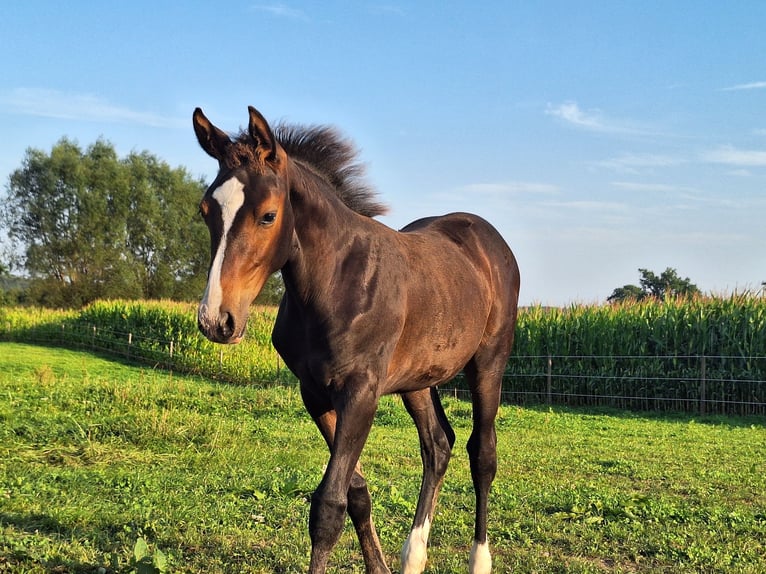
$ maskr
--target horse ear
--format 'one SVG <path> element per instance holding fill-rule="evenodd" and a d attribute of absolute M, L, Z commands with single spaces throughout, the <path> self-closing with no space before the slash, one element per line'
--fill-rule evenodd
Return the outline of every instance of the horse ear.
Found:
<path fill-rule="evenodd" d="M 257 148 L 263 152 L 263 156 L 268 161 L 275 161 L 277 157 L 277 143 L 272 131 L 268 123 L 261 113 L 252 106 L 248 106 L 249 114 L 249 134 L 256 144 Z"/>
<path fill-rule="evenodd" d="M 232 144 L 229 136 L 224 132 L 210 123 L 200 108 L 196 108 L 193 114 L 193 124 L 195 133 L 201 147 L 212 157 L 220 161 L 224 157 L 227 147 Z"/>

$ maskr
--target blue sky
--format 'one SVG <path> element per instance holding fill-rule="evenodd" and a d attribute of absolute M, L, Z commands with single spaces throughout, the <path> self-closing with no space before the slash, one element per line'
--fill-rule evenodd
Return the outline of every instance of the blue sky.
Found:
<path fill-rule="evenodd" d="M 221 128 L 233 132 L 246 123 L 248 105 L 255 105 L 269 120 L 335 124 L 359 145 L 371 179 L 392 211 L 381 220 L 396 228 L 422 216 L 461 210 L 482 214 L 500 230 L 517 255 L 522 273 L 521 303 L 561 304 L 603 302 L 615 287 L 638 282 L 638 267 L 660 272 L 670 266 L 705 290 L 719 293 L 758 287 L 766 278 L 766 8 L 764 2 L 366 2 L 231 1 L 223 3 L 158 1 L 62 2 L 28 0 L 4 4 L 0 21 L 0 176 L 4 193 L 9 173 L 19 167 L 28 146 L 48 150 L 64 135 L 86 146 L 103 136 L 122 154 L 146 149 L 174 166 L 183 165 L 193 174 L 213 178 L 217 165 L 196 146 L 190 115 L 197 105 Z"/>

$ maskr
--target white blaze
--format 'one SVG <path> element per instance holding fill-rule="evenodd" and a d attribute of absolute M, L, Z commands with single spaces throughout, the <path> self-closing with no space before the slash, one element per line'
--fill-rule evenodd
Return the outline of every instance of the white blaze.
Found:
<path fill-rule="evenodd" d="M 402 574 L 421 574 L 425 569 L 427 558 L 427 545 L 430 529 L 430 520 L 427 518 L 422 526 L 413 528 L 403 546 L 401 556 L 401 562 Z"/>
<path fill-rule="evenodd" d="M 227 236 L 238 211 L 243 204 L 245 199 L 244 186 L 238 179 L 233 177 L 225 182 L 212 193 L 212 198 L 216 200 L 220 207 L 223 221 L 223 230 L 219 245 L 211 266 L 206 289 L 199 308 L 199 315 L 200 321 L 208 325 L 216 324 L 222 299 L 221 273 L 227 242 Z"/>

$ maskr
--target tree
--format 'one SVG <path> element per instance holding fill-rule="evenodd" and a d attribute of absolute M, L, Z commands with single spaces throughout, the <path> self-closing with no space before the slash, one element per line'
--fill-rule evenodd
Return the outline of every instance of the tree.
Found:
<path fill-rule="evenodd" d="M 680 278 L 675 269 L 668 267 L 659 276 L 649 270 L 640 268 L 640 286 L 632 285 L 627 285 L 615 289 L 607 299 L 608 302 L 615 303 L 633 300 L 638 301 L 650 298 L 663 300 L 669 297 L 682 298 L 692 297 L 700 294 L 700 289 L 687 278 Z"/>
<path fill-rule="evenodd" d="M 285 291 L 284 284 L 281 276 L 281 272 L 277 271 L 268 278 L 261 291 L 255 300 L 255 303 L 263 305 L 279 305 L 280 302 Z"/>
<path fill-rule="evenodd" d="M 638 301 L 644 299 L 646 295 L 642 288 L 635 285 L 629 284 L 622 287 L 617 287 L 607 299 L 608 302 Z"/>
<path fill-rule="evenodd" d="M 204 225 L 196 215 L 197 206 L 205 188 L 204 183 L 191 178 L 183 168 L 173 169 L 147 152 L 133 153 L 121 160 L 110 142 L 99 140 L 84 151 L 75 143 L 63 137 L 48 153 L 35 149 L 28 149 L 21 165 L 9 178 L 0 227 L 5 227 L 9 238 L 19 246 L 22 266 L 31 280 L 30 297 L 39 303 L 58 306 L 78 306 L 98 298 L 197 298 L 203 290 L 208 256 L 208 235 Z"/>

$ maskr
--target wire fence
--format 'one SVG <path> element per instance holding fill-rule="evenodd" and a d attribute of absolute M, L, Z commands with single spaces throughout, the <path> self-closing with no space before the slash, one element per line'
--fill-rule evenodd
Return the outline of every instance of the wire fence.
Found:
<path fill-rule="evenodd" d="M 766 415 L 766 356 L 702 356 L 698 355 L 626 356 L 512 355 L 504 377 L 502 399 L 506 404 L 587 406 L 649 411 L 683 411 L 701 414 L 748 415 Z M 181 371 L 239 384 L 298 384 L 271 345 L 260 356 L 257 369 L 231 347 L 206 345 L 207 352 L 200 352 L 199 337 L 192 338 L 193 342 L 154 337 L 90 325 L 71 324 L 49 325 L 19 333 L 6 327 L 0 339 L 88 350 L 159 368 Z M 460 375 L 440 388 L 442 393 L 461 398 L 471 398 L 464 376 Z"/>
<path fill-rule="evenodd" d="M 506 374 L 503 395 L 507 402 L 526 404 L 563 404 L 573 406 L 606 406 L 630 410 L 695 412 L 701 414 L 766 415 L 766 356 L 749 357 L 696 355 L 608 356 L 545 356 L 512 357 L 509 369 L 518 371 Z"/>

